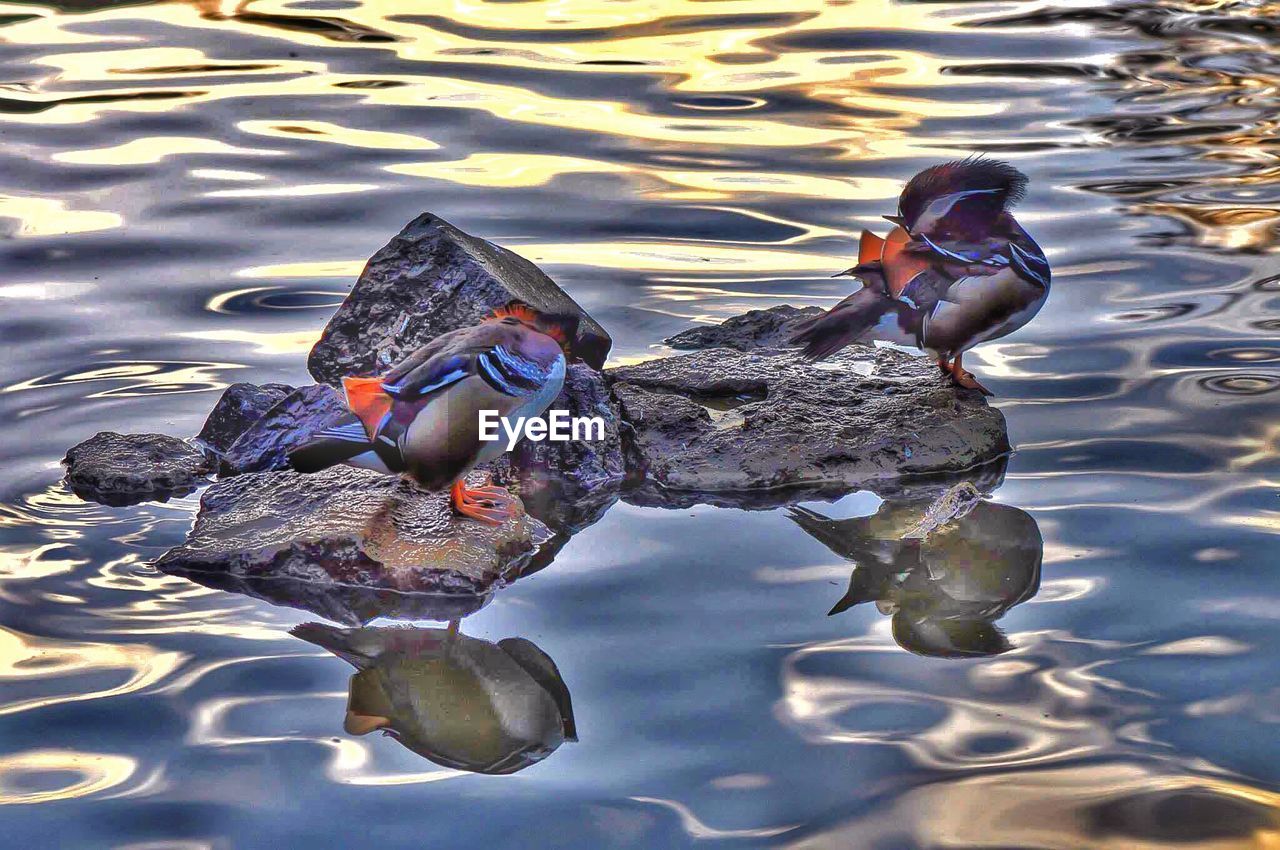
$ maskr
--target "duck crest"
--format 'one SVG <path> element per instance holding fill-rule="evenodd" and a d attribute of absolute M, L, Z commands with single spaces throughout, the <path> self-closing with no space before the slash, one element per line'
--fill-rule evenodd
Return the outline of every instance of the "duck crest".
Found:
<path fill-rule="evenodd" d="M 507 318 L 514 318 L 525 324 L 533 325 L 541 314 L 526 303 L 514 299 L 501 307 L 495 309 L 489 318 L 491 320 L 501 320 Z"/>
<path fill-rule="evenodd" d="M 906 223 L 913 224 L 932 201 L 944 195 L 967 192 L 991 192 L 1002 208 L 1008 208 L 1022 199 L 1025 194 L 1028 180 L 1019 170 L 1005 162 L 978 155 L 929 167 L 920 172 L 904 187 L 899 200 L 899 214 Z"/>
<path fill-rule="evenodd" d="M 565 350 L 577 335 L 580 317 L 570 314 L 558 314 L 544 313 L 521 301 L 513 300 L 493 311 L 486 321 L 495 321 L 521 325 L 552 338 Z"/>

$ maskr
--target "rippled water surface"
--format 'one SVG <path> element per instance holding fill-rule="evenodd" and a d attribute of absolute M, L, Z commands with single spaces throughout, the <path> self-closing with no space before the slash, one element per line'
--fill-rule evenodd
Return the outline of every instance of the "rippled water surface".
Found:
<path fill-rule="evenodd" d="M 689 845 L 888 848 L 1271 847 L 1280 837 L 1277 533 L 1280 529 L 1280 137 L 1280 4 L 1261 2 L 1122 3 L 620 0 L 400 3 L 382 0 L 128 2 L 0 3 L 0 808 L 0 833 L 12 847 L 677 847 Z M 100 429 L 191 435 L 228 382 L 305 382 L 304 355 L 368 256 L 424 208 L 538 261 L 615 336 L 614 363 L 662 354 L 660 339 L 688 326 L 779 303 L 830 305 L 849 285 L 827 275 L 850 264 L 851 234 L 892 210 L 901 181 L 926 164 L 975 150 L 1010 159 L 1033 181 L 1020 215 L 1056 268 L 1051 301 L 1031 326 L 970 356 L 1007 418 L 1016 452 L 995 495 L 908 569 L 895 551 L 865 552 L 869 493 L 795 511 L 663 510 L 620 504 L 568 544 L 552 566 L 512 585 L 461 627 L 473 638 L 528 638 L 555 660 L 572 695 L 579 738 L 514 777 L 481 776 L 438 767 L 387 738 L 343 733 L 348 666 L 286 632 L 309 615 L 159 574 L 148 564 L 187 533 L 197 496 L 117 510 L 81 502 L 60 484 L 62 452 Z M 983 612 L 968 639 L 929 615 L 967 605 Z M 947 638 L 1004 654 L 947 659 L 919 654 Z M 850 589 L 851 557 L 871 566 Z"/>

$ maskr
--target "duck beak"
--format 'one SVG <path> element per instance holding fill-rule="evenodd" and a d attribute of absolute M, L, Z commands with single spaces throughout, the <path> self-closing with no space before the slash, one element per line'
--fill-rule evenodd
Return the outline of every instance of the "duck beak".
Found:
<path fill-rule="evenodd" d="M 844 276 L 849 276 L 857 278 L 861 278 L 870 272 L 875 271 L 875 265 L 868 263 L 861 263 L 858 265 L 832 275 L 833 278 Z"/>
<path fill-rule="evenodd" d="M 893 224 L 899 226 L 904 226 L 904 218 L 899 215 L 885 215 L 883 218 Z"/>

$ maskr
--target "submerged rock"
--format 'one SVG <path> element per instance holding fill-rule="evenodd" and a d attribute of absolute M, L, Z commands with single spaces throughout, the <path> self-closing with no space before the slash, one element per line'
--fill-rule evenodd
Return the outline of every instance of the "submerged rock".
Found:
<path fill-rule="evenodd" d="M 796 308 L 790 305 L 781 305 L 766 309 L 755 310 L 730 318 L 719 324 L 695 327 L 677 334 L 664 341 L 671 348 L 687 350 L 723 347 L 742 351 L 764 349 L 783 349 L 789 347 L 788 341 L 798 324 L 824 313 L 819 307 Z"/>
<path fill-rule="evenodd" d="M 430 493 L 396 477 L 344 466 L 309 475 L 284 471 L 244 475 L 212 485 L 203 495 L 197 520 L 186 541 L 157 560 L 157 568 L 174 574 L 215 573 L 234 579 L 288 579 L 325 589 L 346 585 L 413 593 L 457 594 L 469 598 L 482 597 L 503 580 L 518 576 L 540 545 L 551 536 L 546 527 L 519 509 L 515 517 L 497 528 L 453 515 L 446 493 Z"/>
<path fill-rule="evenodd" d="M 332 424 L 349 412 L 340 394 L 330 386 L 319 384 L 294 390 L 243 431 L 223 456 L 218 471 L 221 476 L 228 477 L 253 472 L 287 469 L 289 451 L 305 442 L 318 431 Z"/>
<path fill-rule="evenodd" d="M 608 371 L 626 425 L 628 463 L 645 478 L 643 486 L 628 498 L 642 503 L 677 506 L 699 502 L 755 507 L 794 501 L 802 495 L 833 495 L 862 487 L 891 493 L 905 478 L 952 473 L 994 460 L 1010 450 L 1003 418 L 977 391 L 958 390 L 944 380 L 928 361 L 893 350 L 855 346 L 820 364 L 807 363 L 794 352 L 761 353 L 715 348 Z"/>
<path fill-rule="evenodd" d="M 195 441 L 218 456 L 224 454 L 244 432 L 295 389 L 288 385 L 275 383 L 260 385 L 242 382 L 233 384 L 226 389 L 207 418 Z"/>
<path fill-rule="evenodd" d="M 609 335 L 536 265 L 504 248 L 464 232 L 431 213 L 423 213 L 370 259 L 354 288 L 332 318 L 309 355 L 308 370 L 318 382 L 336 384 L 345 376 L 378 374 L 442 333 L 474 324 L 515 298 L 543 311 L 578 314 L 581 318 L 578 336 L 571 347 L 575 355 L 597 370 L 602 366 L 612 343 Z"/>
<path fill-rule="evenodd" d="M 67 468 L 65 481 L 80 498 L 115 506 L 124 506 L 148 500 L 162 500 L 192 491 L 211 469 L 203 451 L 178 438 L 157 434 L 121 434 L 113 432 L 102 432 L 69 449 L 62 462 Z"/>

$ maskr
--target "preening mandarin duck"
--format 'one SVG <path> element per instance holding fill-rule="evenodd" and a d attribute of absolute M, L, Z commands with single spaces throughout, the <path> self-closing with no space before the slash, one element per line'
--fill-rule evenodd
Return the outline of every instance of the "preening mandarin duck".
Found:
<path fill-rule="evenodd" d="M 500 524 L 512 515 L 512 499 L 504 488 L 488 486 L 468 489 L 463 480 L 474 467 L 499 457 L 506 449 L 506 440 L 480 440 L 479 412 L 487 409 L 510 421 L 541 416 L 561 391 L 566 371 L 565 348 L 576 333 L 577 317 L 541 313 L 515 301 L 476 326 L 445 333 L 419 349 L 381 377 L 346 377 L 343 382 L 351 417 L 324 430 L 289 455 L 292 467 L 301 472 L 314 472 L 341 463 L 409 477 L 430 491 L 451 487 L 451 503 L 456 513 L 491 524 Z"/>
<path fill-rule="evenodd" d="M 962 365 L 962 353 L 980 343 L 1002 337 L 1027 324 L 1041 308 L 1049 293 L 1051 273 L 1044 253 L 1009 211 L 1024 195 L 1028 179 L 1011 165 L 979 156 L 930 167 L 912 178 L 901 193 L 897 214 L 884 217 L 896 226 L 884 239 L 866 230 L 862 231 L 857 265 L 841 273 L 860 278 L 864 286 L 824 314 L 799 326 L 791 339 L 809 359 L 824 359 L 852 342 L 881 340 L 923 349 L 936 358 L 939 368 L 958 384 L 990 394 Z"/>
<path fill-rule="evenodd" d="M 293 628 L 292 635 L 324 648 L 352 664 L 358 670 L 351 678 L 344 730 L 359 736 L 379 729 L 418 754 L 441 766 L 487 774 L 513 774 L 547 757 L 566 741 L 577 741 L 570 693 L 552 659 L 531 641 L 512 637 L 494 643 L 460 634 L 455 621 L 449 629 L 396 627 L 345 629 L 309 622 Z"/>

